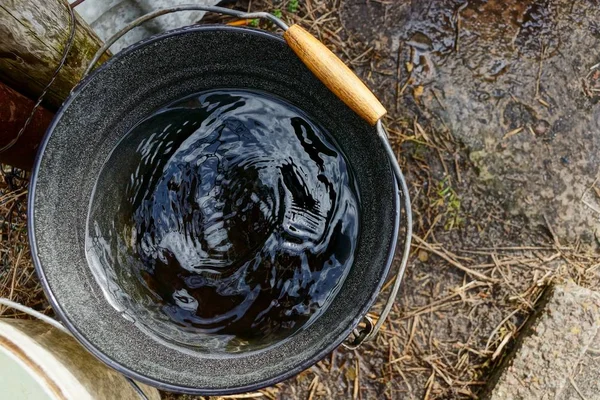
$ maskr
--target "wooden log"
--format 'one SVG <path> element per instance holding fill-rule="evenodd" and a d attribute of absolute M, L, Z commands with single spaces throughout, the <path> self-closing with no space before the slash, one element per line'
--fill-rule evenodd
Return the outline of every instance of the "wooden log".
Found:
<path fill-rule="evenodd" d="M 0 80 L 32 99 L 36 99 L 50 80 L 61 59 L 69 37 L 70 27 L 70 17 L 67 0 L 1 0 L 0 5 Z M 79 81 L 90 60 L 103 43 L 82 19 L 76 13 L 76 35 L 66 63 L 45 98 L 43 103 L 48 109 L 55 110 L 60 106 L 71 90 Z M 101 60 L 101 63 L 111 56 L 107 54 Z"/>
<path fill-rule="evenodd" d="M 31 169 L 40 143 L 48 126 L 52 120 L 54 114 L 41 107 L 40 107 L 34 115 L 32 120 L 25 131 L 12 147 L 3 152 L 0 152 L 0 162 L 12 165 L 27 170 Z M 13 90 L 4 84 L 0 82 L 0 148 L 5 146 L 17 137 L 18 133 L 23 126 L 35 104 L 33 101 Z"/>

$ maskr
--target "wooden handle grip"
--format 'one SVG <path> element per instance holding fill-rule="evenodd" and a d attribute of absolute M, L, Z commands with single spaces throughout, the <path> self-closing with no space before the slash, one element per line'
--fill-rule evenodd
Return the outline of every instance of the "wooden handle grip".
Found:
<path fill-rule="evenodd" d="M 292 25 L 284 34 L 284 38 L 288 44 L 308 68 L 335 94 L 347 105 L 370 124 L 375 125 L 378 120 L 386 114 L 386 109 L 366 86 L 341 60 L 316 38 L 298 25 Z"/>

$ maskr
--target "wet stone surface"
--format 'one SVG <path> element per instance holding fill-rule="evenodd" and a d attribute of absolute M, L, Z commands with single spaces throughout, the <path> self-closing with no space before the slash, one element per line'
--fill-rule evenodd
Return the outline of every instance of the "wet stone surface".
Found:
<path fill-rule="evenodd" d="M 536 318 L 532 319 L 531 326 L 524 330 L 513 353 L 508 356 L 504 365 L 499 369 L 498 374 L 490 380 L 490 392 L 482 396 L 483 399 L 492 400 L 512 399 L 516 400 L 539 399 L 555 399 L 566 400 L 583 398 L 590 399 L 597 399 L 598 364 L 595 355 L 598 342 L 595 338 L 600 324 L 600 293 L 583 288 L 573 283 L 565 283 L 549 288 Z M 582 395 L 578 396 L 578 390 Z"/>
<path fill-rule="evenodd" d="M 380 67 L 398 73 L 393 77 L 374 74 L 372 85 L 387 107 L 400 117 L 410 120 L 416 118 L 440 131 L 449 131 L 454 139 L 466 148 L 470 163 L 477 169 L 478 181 L 514 216 L 525 216 L 531 226 L 549 225 L 560 239 L 597 243 L 600 232 L 600 192 L 597 178 L 600 166 L 600 5 L 596 0 L 574 1 L 452 1 L 398 1 L 386 4 L 361 0 L 343 1 L 341 15 L 343 24 L 349 34 L 372 45 L 381 55 Z M 397 77 L 401 83 L 393 90 Z"/>

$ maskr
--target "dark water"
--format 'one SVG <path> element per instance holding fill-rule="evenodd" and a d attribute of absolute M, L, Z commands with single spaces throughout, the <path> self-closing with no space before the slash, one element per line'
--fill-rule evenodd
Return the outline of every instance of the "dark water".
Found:
<path fill-rule="evenodd" d="M 221 90 L 202 93 L 182 100 L 159 111 L 136 126 L 114 150 L 100 176 L 91 205 L 88 223 L 87 255 L 95 274 L 113 305 L 146 329 L 169 341 L 198 348 L 233 352 L 257 349 L 282 340 L 315 319 L 335 295 L 351 266 L 358 233 L 358 199 L 352 176 L 344 159 L 330 136 L 292 105 L 264 94 L 235 90 Z"/>

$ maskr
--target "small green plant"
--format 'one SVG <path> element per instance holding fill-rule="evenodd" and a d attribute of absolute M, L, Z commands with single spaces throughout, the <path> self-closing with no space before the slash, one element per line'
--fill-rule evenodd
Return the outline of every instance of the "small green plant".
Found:
<path fill-rule="evenodd" d="M 290 0 L 288 4 L 288 11 L 291 13 L 295 13 L 298 11 L 299 5 L 299 0 Z"/>
<path fill-rule="evenodd" d="M 459 227 L 464 224 L 464 219 L 460 216 L 461 208 L 461 201 L 455 190 L 452 188 L 450 180 L 448 176 L 446 176 L 438 183 L 437 198 L 432 202 L 431 206 L 440 209 L 442 214 L 446 217 L 444 227 L 445 230 L 451 230 Z"/>
<path fill-rule="evenodd" d="M 249 25 L 253 27 L 258 27 L 259 25 L 259 19 L 255 18 L 255 19 L 250 20 Z"/>
<path fill-rule="evenodd" d="M 282 11 L 279 9 L 274 9 L 273 11 L 273 15 L 278 18 L 282 18 Z"/>

